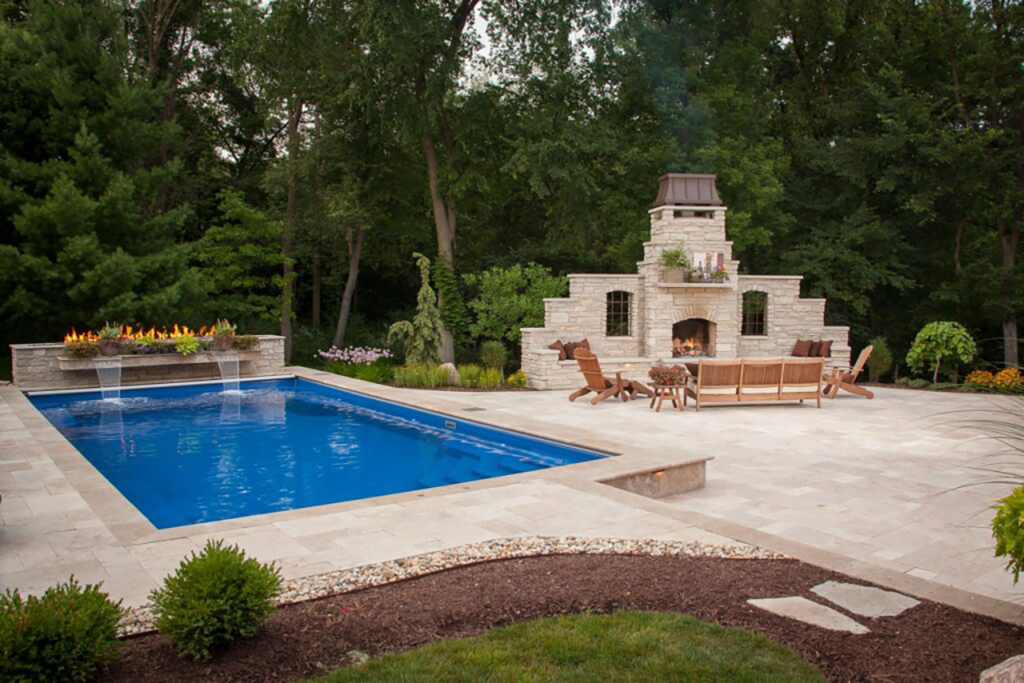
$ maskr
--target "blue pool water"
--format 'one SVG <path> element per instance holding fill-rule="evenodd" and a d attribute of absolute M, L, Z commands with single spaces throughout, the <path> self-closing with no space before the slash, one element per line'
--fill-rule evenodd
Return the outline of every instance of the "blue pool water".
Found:
<path fill-rule="evenodd" d="M 595 453 L 385 402 L 299 379 L 243 383 L 241 392 L 224 392 L 219 385 L 189 386 L 122 391 L 120 402 L 103 401 L 98 393 L 31 396 L 31 401 L 64 436 L 129 500 L 159 529 L 436 487 L 581 462 L 602 457 Z"/>

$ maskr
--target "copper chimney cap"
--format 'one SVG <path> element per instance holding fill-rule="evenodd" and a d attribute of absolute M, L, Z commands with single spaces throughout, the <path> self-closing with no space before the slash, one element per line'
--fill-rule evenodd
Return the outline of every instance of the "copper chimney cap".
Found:
<path fill-rule="evenodd" d="M 716 174 L 707 174 L 667 173 L 660 178 L 657 196 L 651 207 L 668 206 L 721 206 L 722 204 L 716 190 Z"/>

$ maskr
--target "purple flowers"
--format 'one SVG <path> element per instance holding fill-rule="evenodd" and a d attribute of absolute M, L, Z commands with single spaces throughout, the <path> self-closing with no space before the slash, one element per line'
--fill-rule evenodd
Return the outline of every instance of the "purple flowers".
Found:
<path fill-rule="evenodd" d="M 369 347 L 348 347 L 341 349 L 333 346 L 327 351 L 319 351 L 319 356 L 326 360 L 359 365 L 371 365 L 380 360 L 391 358 L 392 354 L 389 350 Z"/>

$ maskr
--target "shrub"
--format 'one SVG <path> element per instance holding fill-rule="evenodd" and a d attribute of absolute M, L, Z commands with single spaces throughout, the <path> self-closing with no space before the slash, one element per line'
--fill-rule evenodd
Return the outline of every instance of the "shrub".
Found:
<path fill-rule="evenodd" d="M 929 369 L 933 370 L 932 382 L 937 382 L 942 363 L 946 362 L 951 369 L 951 374 L 955 377 L 958 365 L 969 363 L 973 360 L 977 352 L 976 344 L 968 331 L 960 323 L 945 321 L 937 321 L 925 325 L 918 333 L 906 358 L 908 365 L 916 372 L 922 372 Z"/>
<path fill-rule="evenodd" d="M 389 381 L 392 376 L 391 367 L 385 363 L 382 362 L 371 365 L 359 365 L 353 366 L 355 370 L 354 377 L 359 380 L 376 383 L 383 383 Z"/>
<path fill-rule="evenodd" d="M 683 249 L 679 248 L 665 249 L 659 257 L 659 264 L 664 268 L 670 269 L 681 268 L 687 270 L 691 269 L 691 264 Z"/>
<path fill-rule="evenodd" d="M 479 383 L 479 387 L 483 389 L 493 389 L 500 388 L 503 383 L 503 374 L 501 370 L 497 368 L 485 368 L 480 376 Z"/>
<path fill-rule="evenodd" d="M 996 513 L 992 521 L 991 526 L 996 544 L 995 556 L 1007 558 L 1007 570 L 1013 572 L 1015 585 L 1019 580 L 1019 576 L 1024 566 L 1024 527 L 1021 522 L 1024 518 L 1024 486 L 1017 486 L 1009 496 L 1000 500 L 996 506 Z"/>
<path fill-rule="evenodd" d="M 965 381 L 965 385 L 980 390 L 1006 394 L 1017 394 L 1024 393 L 1024 377 L 1017 368 L 1007 368 L 994 374 L 984 370 L 976 370 L 969 374 Z"/>
<path fill-rule="evenodd" d="M 157 629 L 176 644 L 182 657 L 187 655 L 197 660 L 209 660 L 213 649 L 230 643 L 240 637 L 254 636 L 274 611 L 274 598 L 280 591 L 280 575 L 277 566 L 264 564 L 246 556 L 237 546 L 224 546 L 222 541 L 208 541 L 200 554 L 192 553 L 191 557 L 182 562 L 174 574 L 167 577 L 162 588 L 152 592 L 150 597 L 155 609 Z"/>
<path fill-rule="evenodd" d="M 884 336 L 879 336 L 872 339 L 869 343 L 873 348 L 872 354 L 867 361 L 867 365 L 870 381 L 875 382 L 880 381 L 883 376 L 891 370 L 893 363 L 893 355 Z"/>
<path fill-rule="evenodd" d="M 459 289 L 457 277 L 447 259 L 439 254 L 433 265 L 433 276 L 438 295 L 440 312 L 444 326 L 452 335 L 456 345 L 464 341 L 468 328 L 466 307 Z"/>
<path fill-rule="evenodd" d="M 259 348 L 259 338 L 255 335 L 236 335 L 232 341 L 231 339 L 231 348 L 241 351 L 250 351 L 255 348 Z"/>
<path fill-rule="evenodd" d="M 459 382 L 461 387 L 468 388 L 475 388 L 479 387 L 479 381 L 483 370 L 479 365 L 473 364 L 467 364 L 459 367 Z"/>
<path fill-rule="evenodd" d="M 497 369 L 503 371 L 508 359 L 508 353 L 503 343 L 496 341 L 486 341 L 481 345 L 480 354 L 481 363 L 487 368 Z"/>
<path fill-rule="evenodd" d="M 99 356 L 100 350 L 98 342 L 68 342 L 64 344 L 63 353 L 65 357 L 77 359 L 86 359 Z"/>
<path fill-rule="evenodd" d="M 549 269 L 535 263 L 524 266 L 517 264 L 508 268 L 495 267 L 481 273 L 464 276 L 464 282 L 475 289 L 476 295 L 468 304 L 476 319 L 469 329 L 475 337 L 519 343 L 521 327 L 541 327 L 544 322 L 544 299 L 564 296 L 568 283 L 567 277 L 553 275 Z"/>
<path fill-rule="evenodd" d="M 191 335 L 182 335 L 177 337 L 175 344 L 175 351 L 183 355 L 189 355 L 197 353 L 201 347 L 199 340 Z"/>
<path fill-rule="evenodd" d="M 82 589 L 73 576 L 68 582 L 48 589 L 41 598 L 31 596 L 24 600 L 16 589 L 0 596 L 0 681 L 90 681 L 95 679 L 103 668 L 117 657 L 117 626 L 122 614 L 121 602 L 115 603 L 95 585 L 87 585 Z"/>
<path fill-rule="evenodd" d="M 407 360 L 414 364 L 423 364 L 438 363 L 442 338 L 443 324 L 440 311 L 437 306 L 437 298 L 430 284 L 430 260 L 422 254 L 414 253 L 421 276 L 421 286 L 417 296 L 417 309 L 412 321 L 399 321 L 390 326 L 388 333 L 388 344 L 402 349 Z"/>
<path fill-rule="evenodd" d="M 449 385 L 449 377 L 448 370 L 437 365 L 407 364 L 394 368 L 393 381 L 398 386 L 412 388 L 437 388 Z"/>
<path fill-rule="evenodd" d="M 527 375 L 520 369 L 510 375 L 506 379 L 506 384 L 511 388 L 518 389 L 526 387 L 528 380 Z"/>

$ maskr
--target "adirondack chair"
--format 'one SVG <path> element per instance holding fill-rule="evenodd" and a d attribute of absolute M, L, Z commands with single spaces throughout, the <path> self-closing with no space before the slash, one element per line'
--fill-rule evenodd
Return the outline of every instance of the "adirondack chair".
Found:
<path fill-rule="evenodd" d="M 569 397 L 571 403 L 578 398 L 592 392 L 598 394 L 591 399 L 593 406 L 608 398 L 618 397 L 624 402 L 634 397 L 638 393 L 649 397 L 653 397 L 653 392 L 641 383 L 634 380 L 624 380 L 620 372 L 616 372 L 614 380 L 610 380 L 603 375 L 596 355 L 591 351 L 584 349 L 575 349 L 574 356 L 586 381 L 586 386 L 572 393 Z"/>
<path fill-rule="evenodd" d="M 871 399 L 875 396 L 872 391 L 855 384 L 873 350 L 873 346 L 869 346 L 863 349 L 852 369 L 833 368 L 831 375 L 824 378 L 826 385 L 823 391 L 828 398 L 835 399 L 840 389 Z"/>

